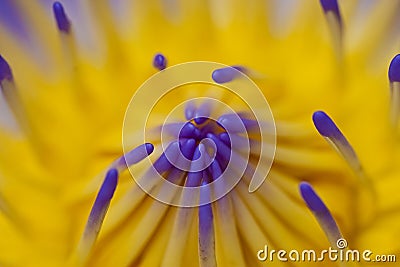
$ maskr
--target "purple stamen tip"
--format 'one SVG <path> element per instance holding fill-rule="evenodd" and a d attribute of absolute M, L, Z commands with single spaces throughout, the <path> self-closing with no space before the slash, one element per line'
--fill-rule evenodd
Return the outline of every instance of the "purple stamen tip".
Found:
<path fill-rule="evenodd" d="M 217 156 L 219 156 L 226 160 L 228 160 L 230 157 L 231 153 L 231 149 L 226 145 L 215 135 L 211 133 L 208 133 L 206 136 L 212 140 L 213 140 L 217 148 Z"/>
<path fill-rule="evenodd" d="M 10 67 L 6 60 L 0 55 L 0 82 L 1 82 L 6 79 L 10 81 L 14 80 L 13 79 L 12 72 Z"/>
<path fill-rule="evenodd" d="M 390 63 L 388 74 L 388 75 L 390 82 L 400 82 L 400 54 L 397 54 L 392 60 Z"/>
<path fill-rule="evenodd" d="M 312 118 L 315 126 L 318 131 L 322 136 L 327 137 L 337 137 L 342 136 L 341 132 L 333 121 L 325 112 L 321 111 L 315 111 Z"/>
<path fill-rule="evenodd" d="M 178 148 L 179 150 L 179 143 L 176 141 L 169 144 L 164 153 L 161 154 L 161 155 L 153 164 L 154 169 L 160 174 L 161 174 L 171 169 L 173 166 L 169 160 L 173 161 L 176 159 Z M 170 155 L 169 156 L 168 158 L 166 154 Z"/>
<path fill-rule="evenodd" d="M 232 66 L 234 67 L 229 67 L 218 69 L 213 71 L 212 75 L 212 79 L 217 83 L 221 84 L 225 83 L 230 82 L 239 76 L 240 72 L 242 72 L 242 67 L 236 66 Z"/>
<path fill-rule="evenodd" d="M 201 147 L 197 146 L 196 145 L 193 157 L 193 160 L 198 160 L 200 158 L 201 154 L 200 148 Z"/>
<path fill-rule="evenodd" d="M 145 145 L 146 151 L 148 155 L 152 154 L 152 153 L 154 150 L 154 145 L 150 143 L 145 143 Z"/>
<path fill-rule="evenodd" d="M 320 3 L 325 13 L 330 12 L 330 11 L 335 13 L 336 15 L 340 16 L 340 14 L 338 2 L 337 0 L 320 0 Z"/>
<path fill-rule="evenodd" d="M 230 138 L 228 133 L 224 132 L 219 135 L 219 139 L 224 142 L 224 144 L 230 147 L 231 145 L 231 143 Z"/>
<path fill-rule="evenodd" d="M 210 172 L 211 172 L 212 178 L 213 180 L 217 180 L 222 174 L 222 171 L 219 163 L 218 160 L 214 160 L 209 168 Z"/>
<path fill-rule="evenodd" d="M 182 153 L 187 159 L 191 160 L 193 157 L 194 152 L 196 147 L 196 141 L 193 139 L 188 139 L 183 142 L 180 142 L 180 148 Z"/>
<path fill-rule="evenodd" d="M 300 188 L 300 192 L 304 201 L 305 201 L 310 210 L 314 212 L 321 213 L 329 212 L 326 206 L 320 198 L 316 193 L 310 184 L 306 182 L 301 182 L 299 188 Z"/>
<path fill-rule="evenodd" d="M 96 201 L 97 202 L 110 201 L 113 196 L 117 185 L 118 179 L 118 171 L 115 169 L 110 169 L 107 173 L 104 181 L 98 194 Z"/>
<path fill-rule="evenodd" d="M 232 65 L 231 67 L 243 73 L 245 73 L 247 71 L 245 67 L 238 65 Z"/>
<path fill-rule="evenodd" d="M 155 55 L 153 61 L 153 66 L 158 69 L 161 70 L 165 69 L 167 65 L 167 60 L 165 56 L 159 53 Z"/>
<path fill-rule="evenodd" d="M 70 31 L 71 25 L 69 20 L 64 10 L 63 5 L 59 2 L 58 1 L 53 3 L 53 10 L 54 16 L 56 20 L 58 29 L 62 32 L 67 33 L 71 32 Z"/>
<path fill-rule="evenodd" d="M 196 136 L 196 126 L 194 126 L 191 122 L 187 122 L 182 128 L 179 134 L 179 137 L 182 138 L 192 138 Z"/>
<path fill-rule="evenodd" d="M 132 150 L 127 153 L 117 161 L 116 165 L 118 169 L 127 167 L 137 163 L 141 161 L 151 154 L 154 150 L 154 146 L 150 143 L 146 143 L 144 144 L 139 146 Z"/>
<path fill-rule="evenodd" d="M 207 121 L 208 118 L 206 117 L 198 117 L 194 118 L 195 123 L 199 125 L 200 125 Z"/>

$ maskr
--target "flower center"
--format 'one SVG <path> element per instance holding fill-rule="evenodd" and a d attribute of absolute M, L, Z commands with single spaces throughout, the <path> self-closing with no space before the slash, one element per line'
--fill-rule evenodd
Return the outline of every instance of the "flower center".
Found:
<path fill-rule="evenodd" d="M 183 123 L 167 123 L 161 127 L 161 139 L 168 140 L 164 152 L 154 164 L 158 173 L 165 179 L 177 185 L 184 186 L 188 174 L 193 173 L 201 172 L 201 178 L 196 180 L 191 180 L 190 186 L 198 186 L 210 183 L 217 180 L 227 169 L 229 162 L 242 161 L 248 162 L 252 158 L 257 158 L 259 154 L 260 142 L 260 127 L 256 120 L 251 119 L 251 114 L 245 112 L 239 113 L 225 113 L 214 119 L 210 114 L 213 106 L 211 102 L 205 101 L 197 106 L 192 101 L 188 101 L 184 110 L 187 121 Z M 235 171 L 230 174 L 243 175 L 239 172 Z M 164 130 L 166 133 L 164 137 Z"/>
<path fill-rule="evenodd" d="M 232 67 L 213 62 L 189 62 L 161 69 L 167 65 L 165 56 L 158 54 L 153 58 L 153 66 L 160 71 L 148 79 L 134 94 L 127 109 L 124 121 L 123 138 L 125 152 L 132 150 L 132 140 L 152 143 L 155 147 L 153 155 L 135 166 L 128 166 L 130 172 L 138 185 L 147 193 L 159 201 L 176 206 L 187 207 L 201 206 L 219 199 L 231 191 L 242 178 L 248 184 L 249 192 L 255 191 L 264 181 L 272 163 L 276 141 L 273 117 L 265 97 L 256 85 L 245 75 L 249 70 L 241 66 Z M 202 198 L 201 193 L 203 187 L 209 187 L 210 196 Z"/>

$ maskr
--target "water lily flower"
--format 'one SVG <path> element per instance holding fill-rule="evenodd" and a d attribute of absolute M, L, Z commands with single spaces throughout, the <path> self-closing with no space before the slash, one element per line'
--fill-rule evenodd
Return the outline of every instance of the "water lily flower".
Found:
<path fill-rule="evenodd" d="M 375 266 L 395 266 L 400 257 L 399 233 L 400 196 L 397 192 L 400 184 L 400 143 L 399 139 L 400 111 L 399 0 L 367 1 L 314 0 L 190 1 L 171 0 L 129 1 L 24 1 L 1 0 L 0 8 L 0 266 L 201 266 L 356 266 L 373 265 L 363 257 L 360 261 L 291 259 L 289 251 L 321 251 L 329 249 L 370 251 L 369 258 Z"/>

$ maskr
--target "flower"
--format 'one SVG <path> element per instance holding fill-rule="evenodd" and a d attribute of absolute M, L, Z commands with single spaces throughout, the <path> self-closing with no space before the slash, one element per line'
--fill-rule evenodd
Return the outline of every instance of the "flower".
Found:
<path fill-rule="evenodd" d="M 355 1 L 320 0 L 291 3 L 284 1 L 213 1 L 168 1 L 96 2 L 3 1 L 0 5 L 0 74 L 2 118 L 0 122 L 0 234 L 0 266 L 256 266 L 286 264 L 276 260 L 266 263 L 257 259 L 257 252 L 268 245 L 269 249 L 302 250 L 309 249 L 322 250 L 345 238 L 350 249 L 371 250 L 377 255 L 398 255 L 400 248 L 397 241 L 399 200 L 396 192 L 399 171 L 398 110 L 398 64 L 396 54 L 396 15 L 397 1 L 377 1 L 371 4 Z M 245 139 L 256 145 L 267 128 L 264 121 L 255 120 L 242 103 L 217 91 L 191 87 L 190 93 L 165 95 L 150 115 L 146 131 L 148 140 L 136 138 L 141 126 L 136 122 L 148 115 L 141 105 L 147 104 L 146 99 L 133 106 L 128 105 L 137 88 L 150 77 L 161 77 L 178 64 L 198 60 L 220 62 L 233 67 L 217 69 L 209 78 L 222 85 L 245 81 L 243 73 L 253 79 L 268 101 L 275 120 L 277 135 L 274 163 L 265 182 L 252 194 L 248 190 L 251 175 L 258 172 L 247 171 L 235 187 L 223 197 L 211 203 L 207 185 L 218 178 L 226 163 L 223 156 L 231 152 L 233 161 L 239 159 L 236 152 L 244 147 L 227 141 L 225 132 L 243 123 L 248 134 Z M 207 136 L 216 144 L 217 156 L 205 178 L 195 171 L 184 175 L 171 166 L 180 160 L 167 160 L 167 150 L 160 148 L 159 125 L 170 111 L 171 105 L 200 96 L 214 98 L 233 107 L 238 117 L 230 118 L 231 113 L 215 111 L 209 101 L 188 101 L 173 118 L 182 118 L 170 128 L 183 127 L 171 149 L 181 148 L 185 158 L 205 160 L 207 144 L 198 145 Z M 158 173 L 147 174 L 149 159 L 165 179 L 176 177 L 176 183 L 195 181 L 194 186 L 203 185 L 198 195 L 207 204 L 190 208 L 171 206 L 155 199 L 139 187 L 141 179 L 148 181 Z M 268 165 L 255 146 L 250 146 L 251 157 L 245 168 L 259 161 Z M 129 122 L 122 128 L 126 108 Z M 340 263 L 325 260 L 323 264 L 335 266 Z M 292 262 L 296 266 L 310 263 Z M 160 188 L 160 193 L 173 194 Z M 121 147 L 121 131 L 125 133 Z"/>

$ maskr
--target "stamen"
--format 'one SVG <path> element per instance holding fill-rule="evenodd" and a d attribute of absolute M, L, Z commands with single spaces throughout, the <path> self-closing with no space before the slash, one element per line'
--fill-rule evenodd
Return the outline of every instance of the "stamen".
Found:
<path fill-rule="evenodd" d="M 141 161 L 152 153 L 154 149 L 154 146 L 150 143 L 146 143 L 142 145 L 135 148 L 124 155 L 114 162 L 111 166 L 111 168 L 115 168 L 116 169 L 120 172 L 128 167 Z"/>
<path fill-rule="evenodd" d="M 10 66 L 6 60 L 0 55 L 0 90 L 3 94 L 7 102 L 13 111 L 18 113 L 15 109 L 19 106 L 17 102 L 16 88 L 13 75 Z"/>
<path fill-rule="evenodd" d="M 218 179 L 223 179 L 223 172 L 219 163 L 218 160 L 214 160 L 210 166 L 207 169 L 211 177 L 211 181 L 214 181 Z M 223 181 L 221 182 L 220 180 L 220 183 L 216 183 L 212 191 L 212 195 L 221 195 L 225 192 L 227 184 Z M 228 171 L 227 173 L 224 174 L 228 177 L 229 177 Z M 219 204 L 221 204 L 220 201 Z M 219 201 L 221 200 L 220 198 Z"/>
<path fill-rule="evenodd" d="M 366 222 L 369 217 L 370 219 L 375 212 L 376 194 L 375 186 L 374 188 L 371 180 L 365 172 L 354 150 L 348 141 L 329 116 L 325 113 L 321 111 L 318 111 L 313 114 L 313 119 L 315 126 L 320 133 L 346 161 L 358 178 L 359 184 L 354 191 L 354 196 L 364 203 L 368 203 L 369 209 L 362 210 L 355 218 L 355 225 L 359 223 L 358 221 Z"/>
<path fill-rule="evenodd" d="M 187 244 L 187 240 L 189 239 L 190 226 L 192 225 L 193 217 L 195 210 L 191 208 L 182 208 L 178 209 L 176 217 L 174 224 L 163 259 L 161 266 L 181 266 L 184 253 L 184 249 Z M 182 145 L 181 149 L 183 155 L 189 159 L 192 159 L 194 155 L 197 160 L 200 156 L 200 151 L 198 147 L 193 139 L 189 139 Z M 199 186 L 202 176 L 202 171 L 198 172 L 189 172 L 185 184 L 186 187 L 190 187 Z M 191 202 L 191 199 L 196 196 L 193 194 L 183 194 L 181 201 L 182 204 Z"/>
<path fill-rule="evenodd" d="M 0 55 L 0 97 L 4 97 L 4 99 L 7 103 L 10 109 L 19 125 L 25 130 L 29 131 L 26 124 L 27 122 L 24 110 L 23 105 L 21 105 L 13 75 L 11 68 L 7 61 Z"/>
<path fill-rule="evenodd" d="M 195 217 L 195 210 L 191 208 L 182 208 L 178 209 L 177 213 L 168 243 L 167 247 L 162 258 L 162 262 L 161 266 L 182 266 L 182 261 L 185 254 L 185 250 L 188 241 L 191 234 L 190 230 Z M 186 197 L 194 197 L 191 193 L 190 195 L 186 195 Z M 188 186 L 188 180 L 187 178 L 185 186 Z M 184 198 L 181 203 L 187 203 Z"/>
<path fill-rule="evenodd" d="M 390 63 L 388 74 L 389 79 L 391 83 L 394 82 L 400 82 L 400 54 L 397 54 L 392 60 Z"/>
<path fill-rule="evenodd" d="M 147 133 L 147 139 L 152 140 L 160 140 L 160 131 L 164 135 L 179 140 L 185 139 L 189 139 L 193 138 L 197 140 L 201 137 L 201 133 L 200 129 L 196 127 L 192 121 L 188 121 L 184 122 L 175 122 L 167 123 L 161 126 L 157 126 L 150 129 Z"/>
<path fill-rule="evenodd" d="M 222 132 L 219 136 L 219 138 L 224 144 L 230 148 L 231 147 L 231 143 L 230 138 L 228 133 L 224 132 Z"/>
<path fill-rule="evenodd" d="M 343 28 L 343 24 L 341 14 L 337 0 L 320 0 L 320 3 L 324 11 L 328 25 L 330 29 L 333 39 L 334 43 L 334 47 L 339 57 L 343 56 L 342 55 L 342 48 Z"/>
<path fill-rule="evenodd" d="M 4 80 L 12 81 L 13 79 L 13 77 L 11 69 L 7 61 L 0 55 L 0 85 L 2 84 Z"/>
<path fill-rule="evenodd" d="M 188 139 L 183 142 L 180 142 L 181 146 L 181 148 L 180 146 L 183 156 L 185 156 L 187 159 L 192 160 L 193 158 L 193 156 L 195 151 L 196 145 L 196 141 L 193 139 Z"/>
<path fill-rule="evenodd" d="M 329 210 L 318 195 L 316 193 L 310 184 L 306 182 L 302 182 L 299 187 L 301 195 L 303 199 L 317 220 L 322 229 L 325 233 L 332 247 L 336 247 L 336 241 L 343 237 L 332 215 Z"/>
<path fill-rule="evenodd" d="M 97 238 L 110 203 L 115 191 L 118 181 L 118 172 L 117 167 L 122 168 L 121 164 L 126 164 L 124 168 L 128 165 L 134 164 L 142 160 L 150 154 L 151 154 L 154 148 L 152 144 L 146 143 L 129 152 L 129 153 L 115 162 L 112 166 L 115 166 L 108 171 L 91 210 L 84 232 L 77 249 L 76 258 L 72 258 L 73 261 L 77 261 L 80 264 L 84 264 Z M 153 164 L 163 165 L 163 162 L 158 160 Z M 158 166 L 160 170 L 163 167 Z M 137 155 L 133 155 L 136 151 Z"/>
<path fill-rule="evenodd" d="M 154 162 L 153 166 L 156 171 L 160 174 L 161 174 L 173 168 L 173 166 L 166 156 L 167 152 L 170 156 L 171 157 L 175 157 L 173 161 L 175 160 L 177 155 L 175 155 L 175 146 L 179 144 L 177 142 L 173 142 L 167 147 L 164 153 L 162 153 L 160 157 Z"/>
<path fill-rule="evenodd" d="M 240 66 L 231 66 L 233 67 L 229 67 L 218 69 L 213 71 L 212 75 L 212 79 L 217 83 L 221 84 L 225 83 L 230 82 L 236 78 L 237 78 L 240 76 L 240 72 L 245 72 L 245 68 L 244 68 Z"/>
<path fill-rule="evenodd" d="M 62 58 L 63 62 L 62 66 L 71 83 L 71 86 L 78 88 L 82 86 L 81 76 L 77 74 L 79 67 L 78 59 L 79 55 L 77 41 L 73 33 L 72 29 L 72 25 L 67 15 L 63 6 L 60 2 L 57 1 L 53 3 L 53 15 L 57 24 L 57 28 L 61 34 L 59 36 L 61 45 L 62 53 Z"/>
<path fill-rule="evenodd" d="M 181 262 L 184 255 L 183 251 L 189 237 L 188 236 L 192 222 L 194 209 L 188 208 L 182 208 L 184 209 L 179 209 L 176 218 L 171 235 L 171 237 L 169 240 L 167 248 L 164 254 L 162 266 L 180 266 L 183 264 Z M 192 159 L 193 155 L 197 160 L 201 155 L 201 148 L 198 147 L 203 145 L 201 143 L 197 148 L 194 139 L 190 139 L 185 141 L 184 141 L 181 147 L 182 154 L 189 159 Z M 185 186 L 188 187 L 199 186 L 201 180 L 203 176 L 203 171 L 195 172 L 189 172 L 187 178 L 185 182 Z M 198 200 L 195 194 L 190 193 L 182 195 L 181 204 L 190 203 L 193 198 Z M 193 166 L 196 171 L 197 166 Z"/>
<path fill-rule="evenodd" d="M 71 24 L 64 10 L 63 6 L 60 2 L 56 1 L 53 5 L 53 13 L 56 20 L 58 29 L 62 32 L 67 34 L 70 33 L 71 28 Z"/>
<path fill-rule="evenodd" d="M 212 207 L 210 203 L 199 207 L 199 263 L 200 267 L 212 267 L 217 266 L 215 254 L 215 241 L 214 228 Z M 207 202 L 210 197 L 209 187 L 208 187 L 206 182 L 203 182 L 200 191 L 200 195 L 201 203 Z"/>
<path fill-rule="evenodd" d="M 356 174 L 360 177 L 365 177 L 361 164 L 354 150 L 346 138 L 339 129 L 333 121 L 325 112 L 321 111 L 316 111 L 313 115 L 313 121 L 315 126 L 318 131 L 343 157 Z"/>
<path fill-rule="evenodd" d="M 185 110 L 185 118 L 188 120 L 190 120 L 194 118 L 196 110 L 196 107 L 193 101 L 189 101 L 186 105 Z"/>
<path fill-rule="evenodd" d="M 232 220 L 234 213 L 230 197 L 224 197 L 218 200 L 218 205 L 214 206 L 215 221 L 216 225 L 224 225 L 216 229 L 215 234 L 217 238 L 220 237 L 223 241 L 223 245 L 217 246 L 217 249 L 221 250 L 217 252 L 223 255 L 221 258 L 229 259 L 228 260 L 230 266 L 246 266 L 243 258 L 241 246 L 241 242 L 239 241 L 238 230 L 235 220 Z M 221 167 L 217 161 L 213 161 L 213 162 L 209 168 L 213 181 L 221 177 L 222 173 Z M 214 190 L 218 195 L 220 190 L 225 190 L 226 183 L 222 183 L 215 186 Z M 231 255 L 235 255 L 235 257 L 231 257 Z"/>
<path fill-rule="evenodd" d="M 210 115 L 211 105 L 209 102 L 205 102 L 201 104 L 197 110 L 196 109 L 194 121 L 199 125 L 204 123 Z"/>
<path fill-rule="evenodd" d="M 258 128 L 258 124 L 257 121 L 240 117 L 240 115 L 234 113 L 231 113 L 222 115 L 218 118 L 218 122 L 229 132 L 233 133 L 237 133 L 241 132 L 250 131 Z"/>
<path fill-rule="evenodd" d="M 188 174 L 187 180 L 185 186 L 188 187 L 193 187 L 200 186 L 201 184 L 201 180 L 203 176 L 203 171 L 192 171 L 200 169 L 198 165 L 199 164 L 201 164 L 200 161 L 193 161 L 191 166 L 191 170 Z M 200 145 L 195 148 L 194 156 L 193 154 L 193 160 L 196 160 L 200 158 L 202 154 L 201 153 L 203 144 L 198 144 Z"/>
<path fill-rule="evenodd" d="M 217 152 L 216 157 L 219 163 L 222 167 L 224 170 L 227 165 L 231 157 L 231 149 L 215 135 L 211 133 L 207 133 L 207 138 L 209 138 L 215 143 L 217 150 Z M 232 157 L 232 159 L 237 159 L 234 157 Z"/>
<path fill-rule="evenodd" d="M 217 149 L 216 159 L 221 169 L 225 171 L 229 163 L 231 167 L 229 172 L 235 175 L 243 175 L 243 171 L 249 167 L 249 159 L 247 156 L 246 158 L 239 154 L 239 153 L 232 150 L 222 141 L 214 134 L 209 133 L 207 136 L 209 138 L 213 141 Z M 223 175 L 231 175 L 226 173 Z"/>
<path fill-rule="evenodd" d="M 118 171 L 115 169 L 110 169 L 107 173 L 103 183 L 97 196 L 89 216 L 82 238 L 78 246 L 78 261 L 82 263 L 86 260 L 86 258 L 93 246 L 96 240 L 98 235 L 107 211 L 111 200 L 114 194 L 117 185 L 118 179 Z"/>
<path fill-rule="evenodd" d="M 248 152 L 251 154 L 258 155 L 259 152 L 261 148 L 261 142 L 258 141 L 250 138 L 250 139 L 237 134 L 232 134 L 228 137 L 229 141 L 236 145 L 233 148 L 234 151 L 240 153 L 244 153 L 244 155 Z M 227 144 L 224 140 L 220 140 L 223 141 L 229 148 L 231 144 Z M 247 151 L 249 147 L 250 149 L 251 150 Z M 221 139 L 221 135 L 218 137 Z"/>
<path fill-rule="evenodd" d="M 198 138 L 200 135 L 200 133 L 198 129 L 195 125 L 190 122 L 187 122 L 182 128 L 179 134 L 179 138 Z"/>
<path fill-rule="evenodd" d="M 168 175 L 167 180 L 172 183 L 179 184 L 182 177 L 185 173 L 185 171 L 190 169 L 190 165 L 195 149 L 196 145 L 196 141 L 193 139 L 187 139 L 179 142 L 179 146 L 171 146 L 171 150 L 165 152 L 164 154 L 166 155 L 172 166 L 170 167 Z"/>
<path fill-rule="evenodd" d="M 388 75 L 390 83 L 391 106 L 391 121 L 393 126 L 397 129 L 399 123 L 400 115 L 400 54 L 397 54 L 392 60 L 389 67 Z"/>
<path fill-rule="evenodd" d="M 167 66 L 167 60 L 165 56 L 163 54 L 159 53 L 155 55 L 153 61 L 153 66 L 159 70 L 164 70 Z"/>
<path fill-rule="evenodd" d="M 209 170 L 213 181 L 217 180 L 222 174 L 221 166 L 220 165 L 218 161 L 214 160 L 210 166 L 208 167 L 208 171 Z"/>
<path fill-rule="evenodd" d="M 337 0 L 320 0 L 321 5 L 325 13 L 332 12 L 339 18 L 341 18 L 341 16 Z"/>
<path fill-rule="evenodd" d="M 176 184 L 180 184 L 180 181 L 185 173 L 181 170 L 175 167 L 173 167 L 169 172 L 167 177 L 166 179 L 170 182 Z M 159 195 L 160 196 L 167 194 L 168 195 L 175 192 L 166 192 L 166 190 L 162 190 L 161 188 Z M 160 199 L 164 199 L 166 198 L 162 198 Z"/>

